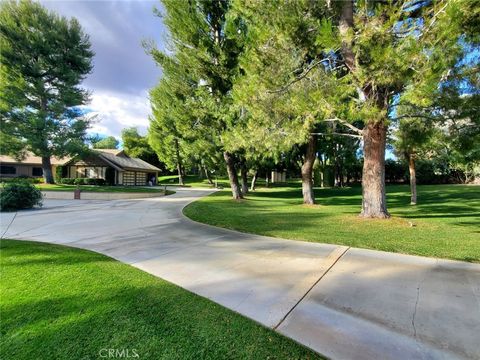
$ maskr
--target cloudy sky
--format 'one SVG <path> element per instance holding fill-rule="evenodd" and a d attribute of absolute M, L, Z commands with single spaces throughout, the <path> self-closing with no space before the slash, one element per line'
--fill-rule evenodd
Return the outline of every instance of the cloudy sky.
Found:
<path fill-rule="evenodd" d="M 109 1 L 73 0 L 39 0 L 44 6 L 66 17 L 76 17 L 89 37 L 95 54 L 94 61 L 94 70 L 85 80 L 83 86 L 93 92 L 91 102 L 88 107 L 93 112 L 98 114 L 98 120 L 90 131 L 102 135 L 111 135 L 119 137 L 121 130 L 126 127 L 137 126 L 141 133 L 145 134 L 148 123 L 148 117 L 150 110 L 148 98 L 148 90 L 157 83 L 161 75 L 161 71 L 144 51 L 141 45 L 143 39 L 153 40 L 160 48 L 164 47 L 167 32 L 160 19 L 154 15 L 152 9 L 156 6 L 160 6 L 159 1 L 139 0 L 130 1 L 124 0 Z"/>

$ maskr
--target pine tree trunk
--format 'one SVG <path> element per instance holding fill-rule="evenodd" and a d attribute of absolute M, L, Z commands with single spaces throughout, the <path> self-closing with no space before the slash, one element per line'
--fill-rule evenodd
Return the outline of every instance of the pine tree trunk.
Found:
<path fill-rule="evenodd" d="M 333 148 L 334 168 L 334 187 L 340 187 L 340 181 L 339 168 L 339 164 L 337 144 L 334 144 Z"/>
<path fill-rule="evenodd" d="M 352 49 L 351 39 L 348 35 L 348 33 L 353 27 L 353 8 L 354 8 L 352 0 L 344 0 L 342 4 L 342 8 L 340 16 L 339 27 L 339 31 L 342 38 L 342 45 L 341 52 L 344 58 L 345 64 L 350 71 L 350 72 L 354 72 L 356 67 L 355 64 L 355 55 Z"/>
<path fill-rule="evenodd" d="M 184 185 L 184 177 L 180 162 L 179 164 L 178 162 L 177 165 L 178 181 L 178 185 Z"/>
<path fill-rule="evenodd" d="M 385 187 L 385 152 L 387 129 L 386 125 L 381 122 L 379 123 L 371 123 L 367 124 L 363 131 L 363 138 L 364 144 L 363 148 L 364 154 L 364 160 L 362 178 L 362 210 L 360 216 L 368 218 L 387 218 L 390 216 L 387 210 Z"/>
<path fill-rule="evenodd" d="M 310 136 L 305 155 L 304 162 L 301 168 L 302 184 L 303 204 L 314 204 L 315 202 L 313 187 L 313 167 L 315 159 L 316 153 L 316 140 L 315 136 Z"/>
<path fill-rule="evenodd" d="M 251 182 L 250 191 L 254 191 L 256 186 L 257 174 L 258 171 L 255 171 Z"/>
<path fill-rule="evenodd" d="M 340 187 L 344 187 L 345 186 L 344 177 L 344 173 L 343 164 L 342 160 L 340 160 L 339 165 L 339 181 Z"/>
<path fill-rule="evenodd" d="M 180 154 L 179 146 L 178 141 L 179 140 L 175 139 L 175 147 L 177 162 L 178 182 L 179 185 L 184 185 L 184 171 L 182 165 L 182 160 Z"/>
<path fill-rule="evenodd" d="M 213 185 L 213 181 L 212 180 L 209 172 L 206 166 L 203 166 L 203 169 L 207 180 L 210 185 Z"/>
<path fill-rule="evenodd" d="M 54 184 L 54 180 L 51 163 L 51 160 L 49 156 L 43 156 L 42 159 L 42 165 L 43 175 L 45 183 L 50 184 Z"/>
<path fill-rule="evenodd" d="M 232 192 L 232 196 L 234 200 L 238 200 L 243 198 L 242 194 L 240 190 L 240 187 L 233 157 L 231 154 L 225 151 L 224 153 L 223 153 L 226 165 L 229 178 L 229 180 Z"/>
<path fill-rule="evenodd" d="M 410 179 L 411 199 L 411 205 L 416 205 L 417 203 L 417 199 L 416 178 L 416 174 L 415 163 L 414 154 L 410 153 L 409 156 L 409 169 Z"/>
<path fill-rule="evenodd" d="M 244 162 L 243 162 L 241 166 L 241 190 L 243 195 L 246 195 L 248 192 L 248 182 L 247 173 L 248 171 L 246 166 Z"/>

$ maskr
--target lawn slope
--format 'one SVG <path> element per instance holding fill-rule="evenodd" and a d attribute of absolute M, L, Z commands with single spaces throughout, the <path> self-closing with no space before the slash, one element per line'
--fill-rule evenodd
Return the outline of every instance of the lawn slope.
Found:
<path fill-rule="evenodd" d="M 246 199 L 239 202 L 232 201 L 228 191 L 218 192 L 188 205 L 184 210 L 184 214 L 194 220 L 218 226 L 246 232 L 290 239 L 337 244 L 394 252 L 475 262 L 480 262 L 480 186 L 454 185 L 438 185 L 418 186 L 418 206 L 411 206 L 408 186 L 387 186 L 387 201 L 392 218 L 387 220 L 362 219 L 358 217 L 361 205 L 361 187 L 338 189 L 315 189 L 318 206 L 303 206 L 301 198 L 301 188 L 295 187 L 261 189 L 248 195 Z"/>
<path fill-rule="evenodd" d="M 0 300 L 1 324 L 0 359 L 97 359 L 108 353 L 104 349 L 115 349 L 132 358 L 136 352 L 141 359 L 312 359 L 321 357 L 311 351 L 286 338 L 204 298 L 195 295 L 172 284 L 100 254 L 56 245 L 8 240 L 0 240 L 1 296 Z"/>

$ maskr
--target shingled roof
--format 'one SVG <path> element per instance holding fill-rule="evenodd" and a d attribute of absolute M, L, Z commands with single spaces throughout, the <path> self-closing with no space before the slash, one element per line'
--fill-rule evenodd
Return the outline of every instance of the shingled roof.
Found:
<path fill-rule="evenodd" d="M 42 166 L 42 158 L 33 154 L 34 153 L 27 152 L 26 157 L 21 160 L 20 161 L 11 156 L 5 155 L 0 155 L 0 163 L 11 164 L 18 164 L 33 165 L 37 165 Z M 63 158 L 51 157 L 51 165 L 63 165 L 72 159 L 68 157 Z"/>
<path fill-rule="evenodd" d="M 123 150 L 113 149 L 96 149 L 95 151 L 99 156 L 101 158 L 107 162 L 123 170 L 134 170 L 161 171 L 160 169 L 138 158 L 132 158 L 125 154 Z"/>
<path fill-rule="evenodd" d="M 142 171 L 161 171 L 160 169 L 138 158 L 129 157 L 129 156 L 125 154 L 123 150 L 115 149 L 95 149 L 94 152 L 102 159 L 116 169 L 121 171 L 125 170 Z M 0 163 L 11 164 L 16 164 L 35 165 L 42 166 L 42 161 L 41 157 L 36 156 L 32 153 L 27 153 L 27 155 L 24 159 L 19 161 L 13 157 L 5 155 L 0 155 Z M 65 165 L 70 162 L 74 163 L 76 161 L 71 158 L 61 158 L 51 157 L 51 165 Z"/>

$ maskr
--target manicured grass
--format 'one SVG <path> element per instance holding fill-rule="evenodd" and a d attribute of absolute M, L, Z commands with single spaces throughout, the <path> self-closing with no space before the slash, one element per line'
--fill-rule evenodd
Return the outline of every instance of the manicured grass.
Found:
<path fill-rule="evenodd" d="M 149 193 L 164 192 L 164 189 L 160 187 L 148 187 L 130 186 L 132 187 L 124 186 L 105 186 L 83 185 L 78 186 L 82 191 L 95 192 L 117 192 L 140 193 Z M 78 187 L 75 185 L 53 184 L 36 184 L 35 186 L 41 190 L 50 191 L 73 191 Z M 167 191 L 167 195 L 175 192 Z"/>
<path fill-rule="evenodd" d="M 314 359 L 320 356 L 290 340 L 250 320 L 204 298 L 195 295 L 172 284 L 112 259 L 92 252 L 54 245 L 10 240 L 2 240 L 0 244 L 1 296 L 0 300 L 1 320 L 0 359 L 97 359 L 106 354 L 102 349 L 128 350 L 131 358 L 134 350 L 140 359 Z"/>
<path fill-rule="evenodd" d="M 215 186 L 209 183 L 206 179 L 196 175 L 187 175 L 184 179 L 185 187 L 204 187 L 211 188 Z M 159 176 L 158 181 L 159 185 L 178 186 L 178 175 L 167 175 L 165 176 Z M 225 175 L 221 177 L 217 177 L 217 186 L 220 188 L 230 189 L 230 184 L 228 179 Z M 257 186 L 265 186 L 265 178 L 258 178 L 256 182 Z M 289 182 L 288 185 L 297 186 L 301 184 L 301 179 L 297 179 Z M 282 186 L 284 185 L 278 184 L 270 184 L 270 186 Z M 215 176 L 212 175 L 212 181 L 215 182 Z"/>
<path fill-rule="evenodd" d="M 472 262 L 480 262 L 480 186 L 456 185 L 432 185 L 418 187 L 418 206 L 409 205 L 409 186 L 387 186 L 388 207 L 393 218 L 386 220 L 362 219 L 358 217 L 361 204 L 361 187 L 338 189 L 316 189 L 317 206 L 303 206 L 301 199 L 301 189 L 296 187 L 261 189 L 248 195 L 247 199 L 237 202 L 231 200 L 229 191 L 222 191 L 196 201 L 184 209 L 184 214 L 197 221 L 246 232 L 284 238 L 324 243 L 340 244 L 349 246 L 433 257 L 446 258 Z"/>
<path fill-rule="evenodd" d="M 202 178 L 196 175 L 187 175 L 184 179 L 185 187 L 204 187 L 211 188 L 215 186 L 208 183 L 207 179 Z M 159 185 L 165 185 L 178 186 L 178 175 L 168 175 L 166 176 L 159 176 L 158 181 Z M 228 179 L 225 177 L 217 178 L 217 183 L 218 187 L 230 187 Z M 215 182 L 215 176 L 212 176 L 212 181 Z"/>

